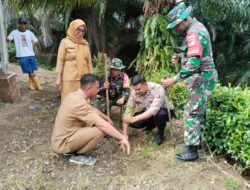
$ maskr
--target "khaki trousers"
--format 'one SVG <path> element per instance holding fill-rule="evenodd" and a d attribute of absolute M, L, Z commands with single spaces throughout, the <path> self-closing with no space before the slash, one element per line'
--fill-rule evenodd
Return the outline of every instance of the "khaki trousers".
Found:
<path fill-rule="evenodd" d="M 69 138 L 67 141 L 66 146 L 70 151 L 71 152 L 75 152 L 78 154 L 82 154 L 91 152 L 99 142 L 103 139 L 104 135 L 102 131 L 96 127 L 84 127 L 80 129 L 70 137 Z"/>

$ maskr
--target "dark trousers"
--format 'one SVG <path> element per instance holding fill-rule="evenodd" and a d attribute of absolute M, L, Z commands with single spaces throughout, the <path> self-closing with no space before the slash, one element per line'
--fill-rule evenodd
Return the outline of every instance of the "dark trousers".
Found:
<path fill-rule="evenodd" d="M 156 127 L 158 128 L 158 133 L 162 134 L 163 136 L 166 124 L 169 120 L 168 113 L 167 109 L 163 108 L 160 108 L 160 109 L 155 116 L 153 116 L 145 120 L 138 121 L 130 124 L 129 126 L 133 128 L 138 128 L 138 129 L 146 127 L 148 130 L 152 129 Z M 134 115 L 138 115 L 146 111 L 142 111 L 134 114 Z M 171 117 L 173 116 L 173 112 L 171 109 Z"/>

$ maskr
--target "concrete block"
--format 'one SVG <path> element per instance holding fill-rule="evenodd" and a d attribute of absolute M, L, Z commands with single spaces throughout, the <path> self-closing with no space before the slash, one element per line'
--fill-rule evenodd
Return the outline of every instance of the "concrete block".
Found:
<path fill-rule="evenodd" d="M 13 73 L 9 74 L 6 74 L 0 73 L 0 100 L 4 102 L 9 102 L 13 103 L 19 100 L 21 96 L 20 90 L 17 79 L 17 75 Z"/>

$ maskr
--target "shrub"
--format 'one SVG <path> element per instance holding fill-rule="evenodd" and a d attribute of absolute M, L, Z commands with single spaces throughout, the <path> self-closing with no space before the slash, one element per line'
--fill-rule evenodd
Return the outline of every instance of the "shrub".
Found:
<path fill-rule="evenodd" d="M 245 168 L 250 168 L 250 92 L 249 88 L 243 89 L 239 87 L 234 88 L 229 86 L 230 87 L 223 87 L 219 86 L 215 91 L 209 102 L 207 113 L 207 118 L 205 130 L 205 137 L 208 142 L 213 150 L 214 150 L 219 154 L 228 154 L 232 158 L 241 163 Z"/>
<path fill-rule="evenodd" d="M 94 69 L 94 73 L 99 76 L 105 76 L 105 57 L 103 53 L 99 53 L 96 55 L 94 55 L 92 60 Z M 108 61 L 110 61 L 109 59 Z"/>
<path fill-rule="evenodd" d="M 16 58 L 16 53 L 15 44 L 10 42 L 7 44 L 7 46 L 9 57 L 9 61 L 15 63 L 19 60 Z"/>
<path fill-rule="evenodd" d="M 176 84 L 168 90 L 169 100 L 173 103 L 175 110 L 175 112 L 177 116 L 177 118 L 180 118 L 182 120 L 184 108 L 185 104 L 186 105 L 188 93 L 186 88 L 183 83 L 178 83 Z"/>

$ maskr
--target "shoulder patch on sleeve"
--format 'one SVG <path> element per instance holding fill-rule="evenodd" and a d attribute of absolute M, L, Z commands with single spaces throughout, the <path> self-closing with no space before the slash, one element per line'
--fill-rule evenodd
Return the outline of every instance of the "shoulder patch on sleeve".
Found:
<path fill-rule="evenodd" d="M 197 32 L 191 32 L 187 34 L 187 38 L 188 50 L 187 56 L 190 57 L 197 56 L 202 57 L 203 51 L 203 49 L 199 39 L 198 34 Z"/>

